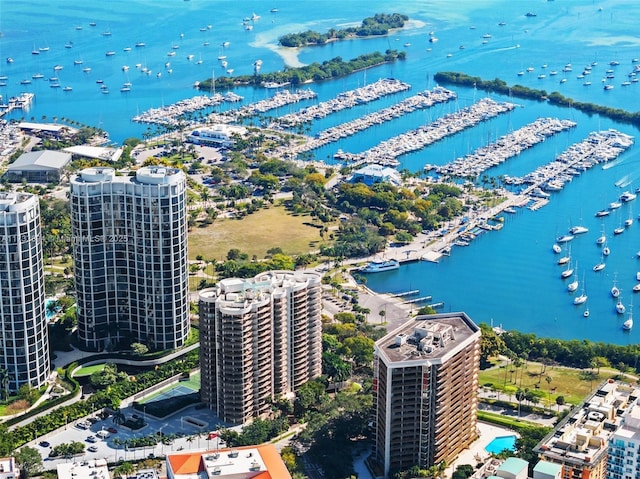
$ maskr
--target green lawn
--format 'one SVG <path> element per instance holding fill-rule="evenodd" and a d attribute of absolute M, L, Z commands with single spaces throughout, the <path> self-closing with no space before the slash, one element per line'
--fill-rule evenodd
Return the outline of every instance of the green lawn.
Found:
<path fill-rule="evenodd" d="M 321 241 L 319 229 L 308 224 L 312 221 L 310 216 L 294 216 L 288 213 L 283 206 L 273 206 L 266 209 L 260 210 L 239 220 L 226 218 L 217 220 L 206 228 L 193 227 L 188 233 L 189 255 L 190 259 L 195 259 L 199 254 L 208 260 L 224 260 L 229 250 L 236 247 L 251 257 L 256 256 L 259 260 L 266 256 L 269 249 L 279 247 L 286 255 L 295 255 L 307 253 L 318 248 Z"/>
<path fill-rule="evenodd" d="M 583 370 L 552 366 L 545 367 L 539 363 L 528 362 L 525 366 L 516 369 L 512 366 L 498 366 L 480 372 L 479 381 L 480 385 L 499 392 L 498 399 L 515 401 L 514 394 L 519 389 L 539 390 L 544 393 L 540 405 L 548 405 L 555 406 L 556 396 L 563 396 L 566 403 L 576 404 L 581 401 L 603 381 L 618 376 L 617 372 L 611 369 L 591 370 L 592 369 Z M 549 377 L 550 381 L 545 378 Z"/>
<path fill-rule="evenodd" d="M 103 364 L 99 364 L 95 365 L 87 366 L 80 368 L 74 375 L 74 377 L 84 377 L 89 376 L 95 372 L 98 372 L 103 370 L 105 366 L 104 362 Z"/>

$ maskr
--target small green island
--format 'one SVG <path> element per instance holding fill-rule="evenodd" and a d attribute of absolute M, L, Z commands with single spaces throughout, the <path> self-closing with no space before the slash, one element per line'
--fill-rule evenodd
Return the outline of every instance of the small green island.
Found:
<path fill-rule="evenodd" d="M 266 83 L 274 83 L 282 85 L 298 85 L 343 77 L 357 71 L 406 58 L 406 52 L 393 50 L 387 50 L 384 54 L 379 52 L 364 54 L 345 62 L 340 56 L 320 63 L 316 62 L 306 66 L 297 68 L 285 68 L 285 70 L 266 73 L 260 73 L 256 70 L 254 74 L 231 77 L 223 77 L 215 78 L 214 88 L 228 89 L 233 87 L 249 85 L 260 86 Z M 198 89 L 206 91 L 212 90 L 212 78 L 201 81 L 197 86 Z"/>
<path fill-rule="evenodd" d="M 328 44 L 328 42 L 358 37 L 379 36 L 387 35 L 390 30 L 404 27 L 406 21 L 410 18 L 405 15 L 397 13 L 390 14 L 378 13 L 372 17 L 368 17 L 364 19 L 359 27 L 351 27 L 344 29 L 331 29 L 325 33 L 310 30 L 305 32 L 288 34 L 279 38 L 279 44 L 285 47 L 298 47 Z"/>
<path fill-rule="evenodd" d="M 579 102 L 564 96 L 558 92 L 549 93 L 544 90 L 533 89 L 522 85 L 509 85 L 502 79 L 486 80 L 458 72 L 438 72 L 434 77 L 435 81 L 441 84 L 452 84 L 473 87 L 490 92 L 494 92 L 514 97 L 544 101 L 555 105 L 573 108 L 588 114 L 599 114 L 617 121 L 628 123 L 638 126 L 640 122 L 640 112 L 631 112 L 624 110 L 586 102 Z"/>

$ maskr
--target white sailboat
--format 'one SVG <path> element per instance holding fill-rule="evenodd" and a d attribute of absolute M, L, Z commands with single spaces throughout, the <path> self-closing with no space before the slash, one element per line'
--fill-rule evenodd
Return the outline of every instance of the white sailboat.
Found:
<path fill-rule="evenodd" d="M 586 293 L 585 286 L 585 282 L 583 277 L 583 283 L 582 290 L 580 295 L 575 297 L 573 303 L 574 301 L 574 305 L 578 305 L 583 304 L 587 301 L 588 297 Z"/>
<path fill-rule="evenodd" d="M 605 267 L 606 265 L 604 262 L 604 257 L 605 256 L 601 255 L 601 261 L 598 263 L 593 267 L 593 271 L 596 272 L 602 271 Z"/>
<path fill-rule="evenodd" d="M 610 291 L 611 296 L 615 298 L 618 298 L 620 295 L 620 291 L 616 284 L 617 282 L 617 274 L 615 274 L 614 277 L 614 282 L 612 287 Z"/>
<path fill-rule="evenodd" d="M 615 307 L 617 314 L 623 314 L 626 312 L 626 308 L 622 302 L 622 299 L 619 297 Z"/>
<path fill-rule="evenodd" d="M 622 324 L 622 329 L 626 331 L 630 331 L 633 327 L 632 309 L 633 305 L 630 305 L 629 314 L 628 319 L 624 321 L 623 326 Z"/>
<path fill-rule="evenodd" d="M 574 270 L 571 266 L 571 264 L 570 261 L 567 265 L 567 268 L 561 272 L 561 278 L 565 279 L 569 277 L 574 274 Z"/>
<path fill-rule="evenodd" d="M 597 238 L 596 243 L 598 245 L 603 245 L 606 241 L 606 236 L 604 228 L 604 225 L 603 225 L 601 234 L 602 235 Z"/>
<path fill-rule="evenodd" d="M 578 289 L 579 283 L 578 279 L 577 278 L 577 271 L 578 267 L 576 262 L 576 272 L 573 281 L 567 285 L 567 289 L 570 293 L 574 292 Z"/>

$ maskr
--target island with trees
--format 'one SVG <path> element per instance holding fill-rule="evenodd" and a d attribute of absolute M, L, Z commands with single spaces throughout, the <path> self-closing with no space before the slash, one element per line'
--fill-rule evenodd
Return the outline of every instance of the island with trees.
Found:
<path fill-rule="evenodd" d="M 405 15 L 397 13 L 389 14 L 379 13 L 371 17 L 365 18 L 358 27 L 351 27 L 344 29 L 330 29 L 325 33 L 309 30 L 305 32 L 288 34 L 279 38 L 280 45 L 287 47 L 298 47 L 327 44 L 328 42 L 347 39 L 357 37 L 380 36 L 386 35 L 392 29 L 403 28 L 409 17 Z"/>
<path fill-rule="evenodd" d="M 339 56 L 321 63 L 315 62 L 307 66 L 295 68 L 286 68 L 282 71 L 278 71 L 267 73 L 260 73 L 256 70 L 255 74 L 230 77 L 209 78 L 198 83 L 197 88 L 204 91 L 210 91 L 215 88 L 226 89 L 238 86 L 252 85 L 259 86 L 265 83 L 290 84 L 295 86 L 307 83 L 339 78 L 346 76 L 356 71 L 377 66 L 406 58 L 407 53 L 389 49 L 383 53 L 375 52 L 361 55 L 346 62 Z"/>
<path fill-rule="evenodd" d="M 458 72 L 438 72 L 434 77 L 435 81 L 444 84 L 453 84 L 474 87 L 483 90 L 521 98 L 545 101 L 554 105 L 574 108 L 588 114 L 599 114 L 617 121 L 628 123 L 635 125 L 640 125 L 640 112 L 631 112 L 624 110 L 586 102 L 579 102 L 564 96 L 558 92 L 549 93 L 544 90 L 539 90 L 516 84 L 510 86 L 502 79 L 486 80 Z"/>

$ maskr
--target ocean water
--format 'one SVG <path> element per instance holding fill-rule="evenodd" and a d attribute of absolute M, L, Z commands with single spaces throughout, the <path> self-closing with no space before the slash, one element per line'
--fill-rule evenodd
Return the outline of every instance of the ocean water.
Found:
<path fill-rule="evenodd" d="M 640 4 L 621 0 L 526 1 L 480 0 L 455 2 L 433 1 L 366 2 L 337 0 L 285 2 L 279 0 L 242 2 L 195 0 L 113 1 L 88 7 L 82 0 L 69 0 L 62 4 L 30 0 L 4 3 L 0 9 L 0 75 L 9 77 L 0 92 L 5 99 L 26 90 L 37 94 L 30 112 L 14 112 L 9 118 L 72 120 L 105 129 L 114 143 L 155 129 L 130 121 L 137 113 L 201 93 L 193 89 L 193 82 L 224 75 L 229 67 L 237 74 L 250 74 L 255 60 L 262 59 L 264 72 L 341 57 L 346 60 L 364 53 L 392 48 L 407 51 L 407 61 L 377 67 L 338 80 L 309 85 L 321 101 L 387 76 L 411 83 L 413 89 L 313 122 L 310 134 L 374 111 L 435 85 L 433 75 L 439 71 L 456 71 L 562 93 L 574 99 L 635 111 L 640 110 L 640 83 L 622 86 L 640 54 L 640 40 L 635 19 L 640 18 Z M 609 291 L 615 280 L 628 310 L 632 304 L 640 243 L 640 201 L 630 203 L 602 221 L 593 214 L 615 200 L 624 189 L 640 188 L 639 149 L 634 145 L 610 169 L 592 168 L 570 183 L 537 213 L 524 209 L 506 217 L 503 230 L 485 234 L 436 264 L 424 262 L 406 264 L 397 271 L 368 276 L 368 287 L 381 292 L 415 289 L 444 303 L 446 310 L 465 310 L 475 321 L 561 338 L 579 338 L 625 344 L 635 341 L 639 329 L 625 334 L 620 327 L 626 316 L 617 315 Z M 419 172 L 425 164 L 444 164 L 542 116 L 573 119 L 578 127 L 557 135 L 486 173 L 491 176 L 526 174 L 596 130 L 614 128 L 639 138 L 638 128 L 544 103 L 493 96 L 520 105 L 516 110 L 400 158 L 401 168 Z M 291 52 L 277 47 L 277 38 L 286 33 L 349 26 L 377 12 L 401 12 L 412 18 L 407 27 L 383 38 L 348 41 Z M 337 149 L 355 153 L 477 101 L 487 94 L 470 88 L 456 88 L 458 101 L 419 111 L 315 151 L 316 157 L 331 162 Z M 571 243 L 571 256 L 577 264 L 578 279 L 587 286 L 589 318 L 582 316 L 584 306 L 574 306 L 551 248 L 555 237 L 579 222 L 591 230 Z M 597 274 L 590 269 L 602 256 L 594 241 L 604 228 L 611 251 L 605 270 Z M 233 90 L 250 103 L 273 95 L 274 90 L 243 88 Z M 612 236 L 613 229 L 630 216 L 635 223 L 621 235 Z M 613 90 L 604 91 L 602 80 L 608 69 L 614 70 Z M 51 88 L 47 79 L 55 75 L 73 91 Z M 315 102 L 307 101 L 269 113 L 285 114 Z M 241 22 L 254 13 L 260 16 L 247 31 Z M 39 72 L 46 77 L 23 86 L 19 84 Z M 591 75 L 578 79 L 585 66 L 593 64 Z M 118 91 L 125 81 L 133 84 L 129 94 Z M 102 94 L 96 79 L 109 86 L 110 94 Z M 223 68 L 217 58 L 225 54 L 229 66 Z M 48 51 L 33 56 L 32 50 L 48 47 Z M 154 73 L 143 74 L 136 64 L 146 67 Z M 572 72 L 561 70 L 571 63 Z M 530 67 L 534 71 L 517 76 Z M 54 73 L 55 64 L 64 67 Z"/>

